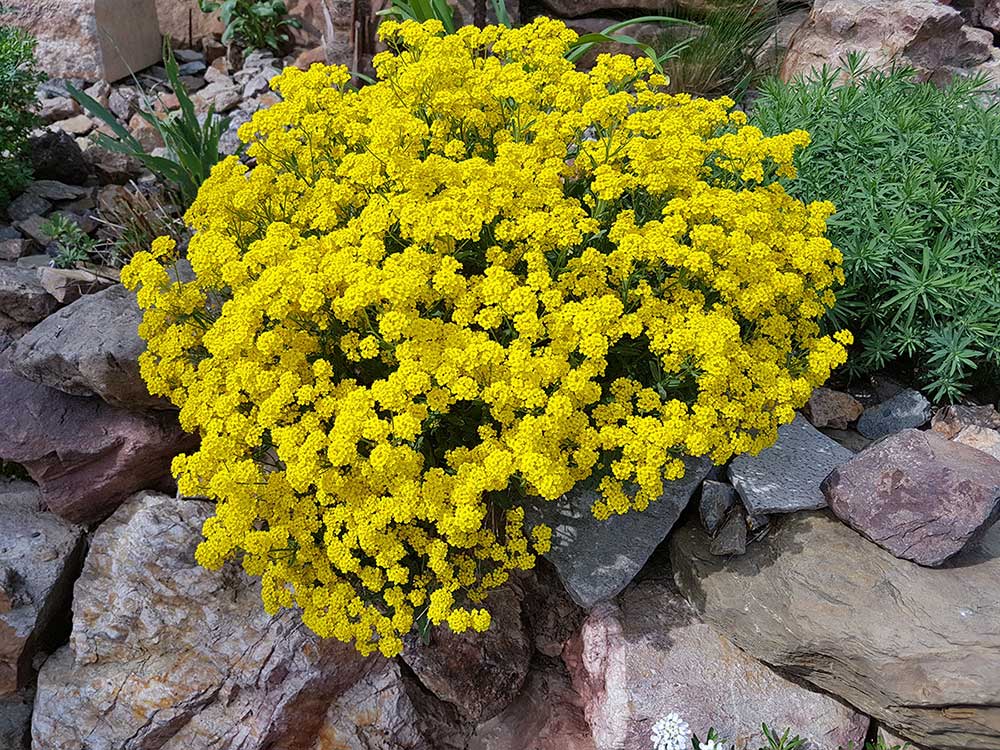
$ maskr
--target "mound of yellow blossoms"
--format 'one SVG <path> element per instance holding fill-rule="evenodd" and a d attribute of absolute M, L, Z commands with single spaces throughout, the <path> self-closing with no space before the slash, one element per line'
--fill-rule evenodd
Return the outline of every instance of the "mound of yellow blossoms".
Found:
<path fill-rule="evenodd" d="M 804 131 L 766 139 L 729 102 L 670 95 L 649 60 L 603 56 L 591 72 L 578 72 L 563 56 L 575 34 L 560 23 L 542 18 L 522 29 L 466 28 L 447 36 L 436 23 L 383 23 L 390 51 L 376 57 L 379 82 L 355 91 L 344 67 L 290 68 L 272 82 L 284 98 L 239 131 L 257 164 L 250 170 L 233 157 L 217 166 L 185 218 L 196 232 L 187 251 L 194 279 L 182 281 L 168 240 L 137 256 L 123 275 L 146 311 L 140 333 L 150 342 L 141 367 L 150 389 L 176 402 L 184 428 L 202 434 L 201 449 L 174 462 L 181 492 L 218 501 L 196 558 L 211 569 L 236 556 L 251 575 L 261 576 L 266 609 L 297 606 L 313 631 L 393 656 L 412 628 L 445 622 L 456 631 L 489 627 L 486 594 L 550 547 L 547 527 L 526 528 L 524 507 L 558 498 L 586 479 L 600 486 L 597 518 L 644 508 L 683 472 L 682 456 L 705 455 L 720 464 L 736 453 L 761 450 L 845 355 L 846 334 L 823 338 L 816 321 L 834 301 L 830 286 L 842 281 L 839 253 L 823 236 L 832 205 L 798 203 L 775 182 L 776 176 L 793 177 L 792 154 L 809 139 Z"/>

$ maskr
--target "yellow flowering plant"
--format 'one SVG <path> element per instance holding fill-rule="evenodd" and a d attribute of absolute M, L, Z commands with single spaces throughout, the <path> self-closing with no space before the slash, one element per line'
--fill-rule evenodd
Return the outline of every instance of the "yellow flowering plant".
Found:
<path fill-rule="evenodd" d="M 586 480 L 600 487 L 597 518 L 643 509 L 662 494 L 664 481 L 683 475 L 683 456 L 708 456 L 719 465 L 737 453 L 761 450 L 845 355 L 846 333 L 822 337 L 817 321 L 835 300 L 830 288 L 842 280 L 839 252 L 824 237 L 830 203 L 804 204 L 786 194 L 775 178 L 793 176 L 792 155 L 809 140 L 804 131 L 764 138 L 727 99 L 708 101 L 666 93 L 667 80 L 645 59 L 603 55 L 590 72 L 579 72 L 563 55 L 576 36 L 560 22 L 540 18 L 524 28 L 464 28 L 447 36 L 438 22 L 385 22 L 380 32 L 390 48 L 374 60 L 379 82 L 356 91 L 344 67 L 289 68 L 272 82 L 283 98 L 241 128 L 253 168 L 232 157 L 216 166 L 185 218 L 194 231 L 187 253 L 191 273 L 179 273 L 172 241 L 160 240 L 122 273 L 144 309 L 142 371 L 151 391 L 172 398 L 184 428 L 201 433 L 201 448 L 173 463 L 181 492 L 217 501 L 196 558 L 211 569 L 236 556 L 249 574 L 260 577 L 267 611 L 297 606 L 310 629 L 390 656 L 400 652 L 406 632 L 446 622 L 454 631 L 488 628 L 487 593 L 549 549 L 550 529 L 525 524 L 525 506 L 554 500 Z"/>

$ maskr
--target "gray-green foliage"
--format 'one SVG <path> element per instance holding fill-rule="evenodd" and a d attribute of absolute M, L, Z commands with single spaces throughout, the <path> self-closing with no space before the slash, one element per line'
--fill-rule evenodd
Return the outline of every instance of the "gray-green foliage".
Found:
<path fill-rule="evenodd" d="M 943 88 L 916 81 L 911 70 L 897 69 L 885 73 L 867 70 L 861 57 L 851 56 L 843 70 L 826 69 L 790 83 L 766 82 L 751 118 L 769 135 L 800 128 L 810 132 L 813 143 L 798 156 L 799 177 L 787 187 L 804 200 L 831 200 L 838 209 L 830 224 L 829 238 L 843 251 L 847 281 L 831 314 L 831 326 L 851 328 L 858 343 L 847 366 L 859 374 L 889 366 L 911 368 L 919 383 L 935 398 L 954 401 L 979 380 L 994 378 L 1000 371 L 1000 108 L 981 103 L 981 79 L 957 79 Z"/>
<path fill-rule="evenodd" d="M 42 230 L 58 247 L 58 253 L 54 259 L 53 265 L 58 268 L 74 268 L 77 263 L 90 261 L 96 247 L 96 241 L 92 238 L 74 221 L 60 214 L 55 214 L 41 226 Z"/>
<path fill-rule="evenodd" d="M 803 750 L 806 746 L 806 740 L 796 735 L 792 735 L 791 730 L 787 728 L 781 734 L 765 723 L 760 726 L 765 739 L 766 745 L 758 750 Z M 735 746 L 719 735 L 714 728 L 709 730 L 708 734 L 703 743 L 696 735 L 692 737 L 693 750 L 700 750 L 705 745 L 713 746 L 721 750 L 735 750 Z M 863 750 L 912 750 L 912 746 L 908 743 L 901 745 L 887 745 L 882 738 L 865 743 Z M 852 740 L 847 750 L 857 750 Z"/>
<path fill-rule="evenodd" d="M 288 15 L 287 7 L 284 0 L 198 0 L 200 11 L 207 13 L 218 12 L 224 27 L 222 40 L 226 45 L 237 42 L 250 49 L 268 49 L 279 52 L 287 47 L 291 40 L 289 31 L 302 28 L 301 21 Z"/>
<path fill-rule="evenodd" d="M 30 178 L 30 168 L 27 161 L 27 144 L 30 131 L 38 122 L 31 110 L 35 100 L 36 86 L 44 79 L 35 66 L 34 55 L 36 43 L 33 37 L 20 29 L 0 24 L 0 208 L 4 207 L 24 186 Z M 0 15 L 4 10 L 4 6 L 0 5 Z"/>

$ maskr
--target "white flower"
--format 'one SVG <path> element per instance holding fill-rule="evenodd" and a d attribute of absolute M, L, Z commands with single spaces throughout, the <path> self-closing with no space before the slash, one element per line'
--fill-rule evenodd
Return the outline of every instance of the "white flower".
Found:
<path fill-rule="evenodd" d="M 691 731 L 688 724 L 677 713 L 671 713 L 656 722 L 652 728 L 651 735 L 653 750 L 685 750 L 690 747 Z"/>
<path fill-rule="evenodd" d="M 721 740 L 709 740 L 708 742 L 699 742 L 699 750 L 725 750 Z"/>

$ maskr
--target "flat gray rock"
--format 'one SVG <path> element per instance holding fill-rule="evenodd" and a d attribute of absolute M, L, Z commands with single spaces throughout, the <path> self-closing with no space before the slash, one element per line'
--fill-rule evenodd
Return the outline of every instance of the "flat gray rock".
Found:
<path fill-rule="evenodd" d="M 748 654 L 838 697 L 903 736 L 935 750 L 996 750 L 1000 745 L 1000 524 L 946 568 L 925 568 L 897 558 L 824 512 L 785 516 L 741 557 L 719 558 L 710 554 L 708 537 L 694 520 L 673 533 L 670 542 L 671 563 L 681 590 L 703 617 Z"/>
<path fill-rule="evenodd" d="M 741 555 L 745 553 L 747 546 L 748 529 L 746 519 L 741 511 L 732 512 L 713 539 L 711 545 L 711 553 L 718 556 L 726 556 Z"/>
<path fill-rule="evenodd" d="M 741 497 L 749 515 L 754 516 L 818 509 L 827 506 L 819 485 L 833 469 L 850 459 L 854 454 L 816 429 L 802 415 L 796 415 L 794 421 L 779 428 L 777 442 L 756 456 L 746 455 L 736 456 L 729 468 L 729 478 Z"/>
<path fill-rule="evenodd" d="M 138 360 L 146 345 L 136 332 L 143 316 L 133 294 L 119 284 L 97 293 L 85 295 L 42 321 L 16 343 L 8 355 L 12 370 L 28 380 L 77 396 L 98 396 L 110 404 L 132 409 L 151 408 L 172 408 L 167 400 L 150 395 L 140 375 Z"/>
<path fill-rule="evenodd" d="M 857 430 L 864 436 L 874 440 L 900 431 L 904 429 L 921 427 L 931 419 L 931 404 L 922 394 L 912 389 L 906 389 L 885 401 L 866 409 L 858 421 Z"/>
<path fill-rule="evenodd" d="M 36 323 L 57 309 L 60 304 L 42 286 L 35 270 L 22 268 L 10 262 L 0 262 L 0 315 L 22 323 Z"/>
<path fill-rule="evenodd" d="M 553 563 L 572 598 L 581 606 L 588 609 L 598 602 L 612 598 L 622 591 L 641 569 L 655 549 L 665 539 L 711 467 L 708 458 L 686 459 L 686 473 L 682 479 L 665 483 L 665 494 L 643 511 L 613 516 L 605 521 L 597 520 L 590 510 L 598 494 L 592 490 L 575 489 L 558 500 L 549 502 L 541 501 L 536 507 L 528 509 L 528 525 L 543 523 L 553 528 L 552 547 L 546 558 Z"/>

